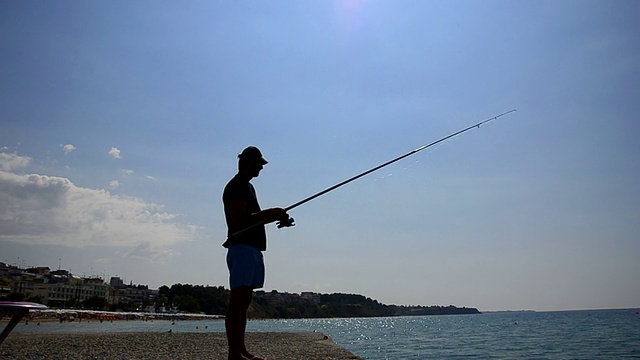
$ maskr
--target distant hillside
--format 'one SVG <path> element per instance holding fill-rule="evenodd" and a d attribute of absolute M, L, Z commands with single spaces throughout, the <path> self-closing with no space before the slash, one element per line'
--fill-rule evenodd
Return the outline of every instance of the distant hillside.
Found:
<path fill-rule="evenodd" d="M 304 292 L 299 294 L 274 291 L 268 292 L 256 291 L 249 313 L 250 318 L 313 318 L 358 317 L 404 316 L 423 315 L 480 314 L 476 308 L 459 308 L 452 305 L 446 306 L 402 306 L 382 304 L 376 300 L 357 294 L 345 294 L 341 293 L 327 294 Z M 203 312 L 210 315 L 221 315 L 225 313 L 230 291 L 221 287 L 211 287 L 175 284 L 170 287 L 164 286 L 159 289 L 159 297 L 163 306 L 167 308 L 172 307 L 182 311 L 194 313 Z"/>
<path fill-rule="evenodd" d="M 446 306 L 399 306 L 393 305 L 389 307 L 394 308 L 394 315 L 399 316 L 408 316 L 431 315 L 444 315 L 467 314 L 482 314 L 479 310 L 475 308 L 471 308 L 463 307 L 459 308 L 452 305 Z"/>

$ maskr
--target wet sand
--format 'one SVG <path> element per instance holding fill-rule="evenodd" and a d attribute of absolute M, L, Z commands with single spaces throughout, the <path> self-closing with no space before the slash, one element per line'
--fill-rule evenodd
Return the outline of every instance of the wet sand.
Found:
<path fill-rule="evenodd" d="M 0 346 L 0 359 L 32 359 L 150 359 L 167 360 L 190 359 L 202 359 L 227 360 L 227 341 L 224 333 L 139 333 L 91 333 L 87 334 L 71 333 L 48 333 L 42 334 L 12 333 Z M 297 333 L 263 333 L 253 332 L 247 334 L 246 341 L 248 349 L 258 356 L 265 357 L 270 360 L 333 359 L 362 359 L 339 346 L 329 338 L 320 333 L 305 332 Z"/>

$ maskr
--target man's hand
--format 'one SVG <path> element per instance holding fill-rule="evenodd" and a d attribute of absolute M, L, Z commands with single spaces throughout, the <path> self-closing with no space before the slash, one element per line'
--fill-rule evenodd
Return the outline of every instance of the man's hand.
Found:
<path fill-rule="evenodd" d="M 285 209 L 281 208 L 271 208 L 262 211 L 262 216 L 263 214 L 265 223 L 270 223 L 276 221 L 281 221 L 285 219 L 288 219 L 289 217 Z"/>
<path fill-rule="evenodd" d="M 285 209 L 281 208 L 269 208 L 271 209 L 264 210 L 266 219 L 268 223 L 275 221 L 277 221 L 277 226 L 278 228 L 294 226 L 294 219 L 290 217 L 287 213 Z"/>

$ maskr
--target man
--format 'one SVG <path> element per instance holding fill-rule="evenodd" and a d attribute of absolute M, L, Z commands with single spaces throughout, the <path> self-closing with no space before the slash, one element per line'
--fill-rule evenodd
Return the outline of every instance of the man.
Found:
<path fill-rule="evenodd" d="M 229 351 L 228 360 L 262 359 L 249 353 L 245 345 L 245 335 L 247 319 L 247 311 L 252 300 L 253 290 L 264 286 L 264 264 L 262 251 L 266 251 L 266 234 L 264 225 L 275 221 L 279 221 L 286 226 L 291 223 L 285 209 L 280 208 L 260 209 L 254 187 L 250 182 L 252 178 L 257 177 L 267 162 L 258 148 L 252 146 L 245 148 L 239 156 L 238 172 L 227 184 L 223 193 L 223 200 L 225 216 L 228 229 L 228 239 L 223 245 L 228 249 L 227 258 L 227 264 L 230 274 L 230 284 L 231 292 L 225 322 Z"/>

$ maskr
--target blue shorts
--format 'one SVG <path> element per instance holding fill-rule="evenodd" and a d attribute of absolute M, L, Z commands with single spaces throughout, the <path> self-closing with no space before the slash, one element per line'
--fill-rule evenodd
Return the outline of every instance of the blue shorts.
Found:
<path fill-rule="evenodd" d="M 254 289 L 263 287 L 265 278 L 265 269 L 263 256 L 262 252 L 253 246 L 242 244 L 229 246 L 226 259 L 228 268 L 230 273 L 230 289 L 245 286 Z"/>

